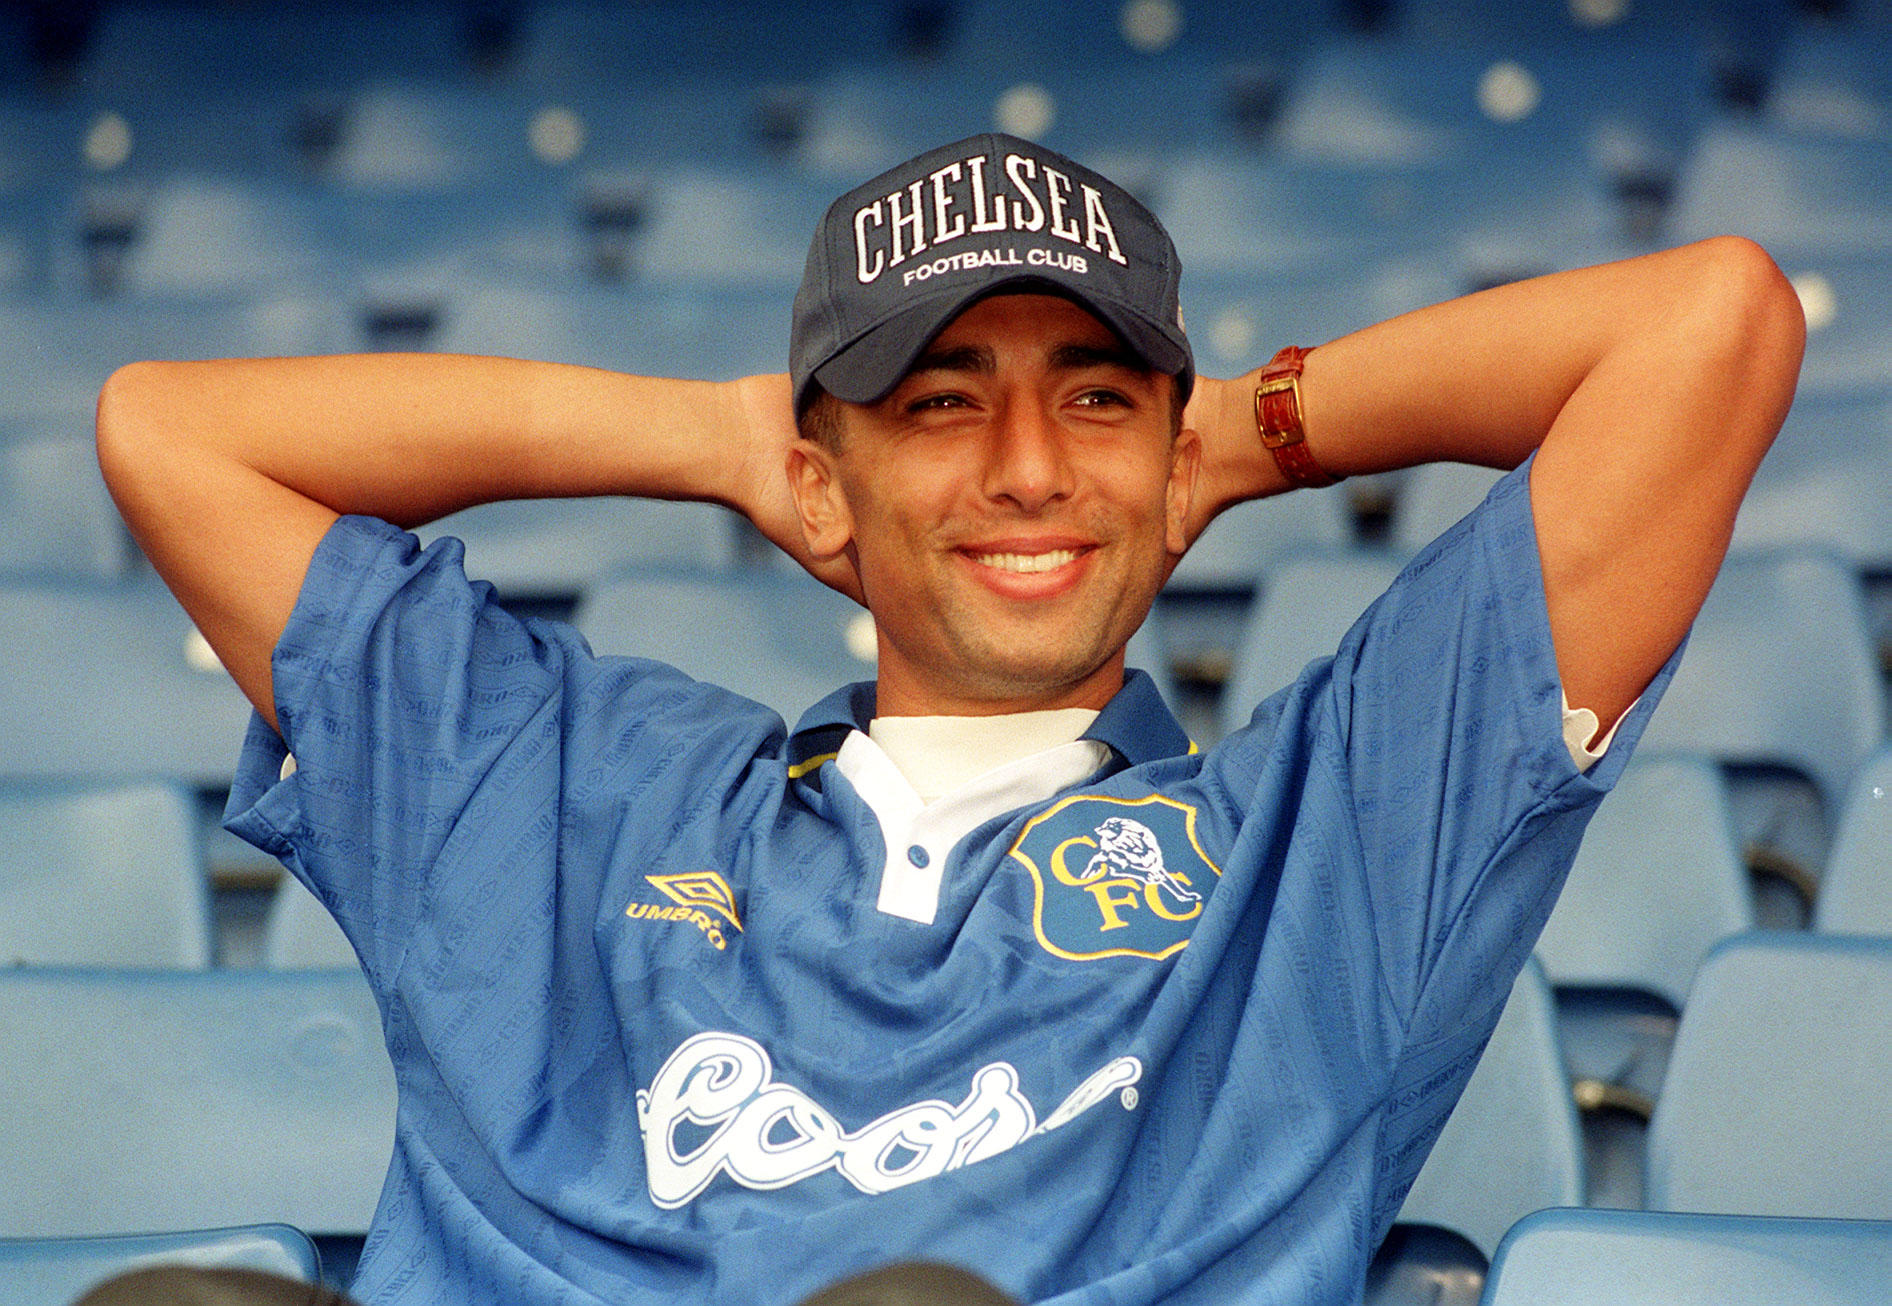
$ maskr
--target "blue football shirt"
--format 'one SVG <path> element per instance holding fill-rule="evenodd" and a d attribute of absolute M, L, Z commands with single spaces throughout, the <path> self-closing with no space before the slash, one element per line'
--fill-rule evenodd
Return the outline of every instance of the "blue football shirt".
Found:
<path fill-rule="evenodd" d="M 1088 731 L 1111 760 L 1077 783 L 982 819 L 945 851 L 930 922 L 877 909 L 888 835 L 833 757 L 872 714 L 872 685 L 844 687 L 790 731 L 767 709 L 649 660 L 595 657 L 571 629 L 509 616 L 446 539 L 427 549 L 382 522 L 343 518 L 321 544 L 274 660 L 281 738 L 257 721 L 246 744 L 229 827 L 281 858 L 336 914 L 378 995 L 400 1091 L 395 1153 L 354 1291 L 369 1303 L 790 1303 L 858 1269 L 914 1256 L 965 1264 L 1026 1300 L 1076 1304 L 1347 1302 L 1462 1087 L 1551 906 L 1593 807 L 1619 773 L 1670 671 L 1664 670 L 1588 775 L 1569 759 L 1529 502 L 1526 467 L 1413 562 L 1340 644 L 1214 749 L 1196 753 L 1145 677 L 1135 674 Z"/>

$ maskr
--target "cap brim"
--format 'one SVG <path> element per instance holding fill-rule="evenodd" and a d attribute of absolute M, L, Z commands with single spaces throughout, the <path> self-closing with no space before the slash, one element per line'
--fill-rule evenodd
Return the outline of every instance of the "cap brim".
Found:
<path fill-rule="evenodd" d="M 813 379 L 835 397 L 849 403 L 868 404 L 881 400 L 898 385 L 930 342 L 955 318 L 974 303 L 998 293 L 1038 290 L 1075 301 L 1110 327 L 1132 351 L 1158 373 L 1181 376 L 1185 397 L 1194 377 L 1187 351 L 1141 315 L 1109 300 L 1080 293 L 1069 286 L 1045 277 L 1034 275 L 978 284 L 959 293 L 940 295 L 920 300 L 869 329 L 812 373 Z"/>

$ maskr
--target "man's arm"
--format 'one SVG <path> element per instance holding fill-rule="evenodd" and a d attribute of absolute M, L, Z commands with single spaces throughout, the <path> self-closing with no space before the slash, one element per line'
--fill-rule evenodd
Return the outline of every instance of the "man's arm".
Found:
<path fill-rule="evenodd" d="M 1797 295 L 1766 253 L 1746 240 L 1720 238 L 1634 259 L 1507 285 L 1405 315 L 1320 346 L 1307 360 L 1302 389 L 1308 448 L 1330 472 L 1351 476 L 1444 459 L 1511 468 L 1537 448 L 1531 491 L 1557 662 L 1568 700 L 1612 724 L 1636 698 L 1687 632 L 1721 565 L 1742 496 L 1790 406 L 1805 340 Z M 1188 414 L 1204 441 L 1203 491 L 1192 524 L 1198 529 L 1231 503 L 1289 488 L 1255 436 L 1252 375 L 1202 386 Z"/>
<path fill-rule="evenodd" d="M 253 704 L 275 724 L 270 661 L 320 539 L 340 514 L 361 513 L 412 527 L 479 502 L 526 497 L 625 495 L 717 501 L 742 512 L 799 559 L 807 552 L 782 471 L 794 435 L 786 377 L 759 377 L 723 384 L 638 378 L 594 369 L 497 359 L 426 355 L 369 356 L 133 364 L 112 375 L 100 395 L 97 430 L 101 467 L 129 528 Z M 845 589 L 851 578 L 827 573 L 822 578 Z"/>

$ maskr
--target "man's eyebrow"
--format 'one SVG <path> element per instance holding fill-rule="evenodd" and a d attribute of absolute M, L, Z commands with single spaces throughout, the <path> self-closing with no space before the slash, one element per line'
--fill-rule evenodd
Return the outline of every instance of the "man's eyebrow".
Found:
<path fill-rule="evenodd" d="M 966 345 L 947 349 L 929 349 L 917 357 L 908 371 L 908 375 L 933 371 L 990 373 L 996 371 L 996 358 L 992 350 L 980 346 Z"/>
<path fill-rule="evenodd" d="M 1051 352 L 1050 363 L 1056 369 L 1077 370 L 1100 366 L 1117 367 L 1140 373 L 1151 370 L 1146 362 L 1123 345 L 1100 346 L 1072 343 L 1057 345 Z"/>

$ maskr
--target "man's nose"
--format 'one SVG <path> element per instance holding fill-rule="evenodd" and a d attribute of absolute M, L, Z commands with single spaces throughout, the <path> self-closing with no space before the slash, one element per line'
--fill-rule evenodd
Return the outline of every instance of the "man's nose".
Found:
<path fill-rule="evenodd" d="M 1073 493 L 1073 471 L 1065 438 L 1053 414 L 1047 413 L 1041 403 L 1027 399 L 1008 402 L 993 425 L 986 465 L 986 493 L 992 499 L 1010 501 L 1024 511 L 1034 513 Z"/>

